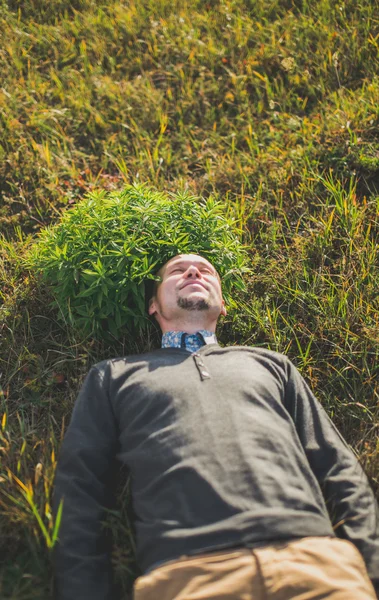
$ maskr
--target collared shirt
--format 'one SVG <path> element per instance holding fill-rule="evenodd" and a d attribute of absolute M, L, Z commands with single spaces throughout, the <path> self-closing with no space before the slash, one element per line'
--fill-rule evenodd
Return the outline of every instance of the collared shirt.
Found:
<path fill-rule="evenodd" d="M 183 331 L 171 331 L 163 333 L 161 348 L 167 348 L 171 347 L 176 348 L 182 348 L 193 353 L 206 344 L 218 343 L 216 336 L 214 333 L 208 330 L 200 330 L 194 334 L 189 334 Z"/>

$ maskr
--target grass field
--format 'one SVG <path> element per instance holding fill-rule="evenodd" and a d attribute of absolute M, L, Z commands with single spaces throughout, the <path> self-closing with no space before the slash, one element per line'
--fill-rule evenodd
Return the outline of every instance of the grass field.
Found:
<path fill-rule="evenodd" d="M 0 597 L 9 600 L 43 600 L 50 597 L 52 575 L 50 557 L 55 535 L 50 506 L 53 476 L 60 445 L 78 390 L 90 366 L 102 359 L 160 346 L 158 332 L 141 339 L 124 339 L 113 344 L 81 339 L 60 321 L 51 305 L 52 295 L 35 274 L 24 269 L 22 259 L 41 228 L 57 221 L 62 213 L 93 189 L 118 190 L 127 182 L 146 181 L 163 191 L 176 191 L 181 185 L 198 196 L 221 198 L 229 215 L 235 215 L 243 232 L 241 241 L 248 246 L 253 272 L 239 317 L 223 318 L 216 332 L 221 345 L 260 345 L 286 354 L 293 360 L 364 466 L 375 491 L 379 492 L 379 45 L 379 18 L 371 0 L 233 0 L 139 0 L 124 2 L 112 0 L 0 0 L 0 337 Z M 126 599 L 137 571 L 126 501 L 108 518 L 115 542 L 112 560 Z M 128 498 L 128 483 L 120 478 L 119 498 Z"/>

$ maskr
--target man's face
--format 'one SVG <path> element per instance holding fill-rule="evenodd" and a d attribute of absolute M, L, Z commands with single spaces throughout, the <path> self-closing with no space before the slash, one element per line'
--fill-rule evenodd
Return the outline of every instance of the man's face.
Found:
<path fill-rule="evenodd" d="M 216 271 L 210 262 L 203 257 L 195 254 L 187 255 L 178 255 L 167 262 L 159 272 L 162 280 L 158 287 L 156 296 L 150 300 L 149 311 L 150 316 L 154 314 L 161 327 L 162 331 L 181 328 L 181 322 L 191 320 L 199 319 L 199 328 L 207 329 L 211 323 L 216 322 L 220 314 L 226 315 L 220 280 Z"/>

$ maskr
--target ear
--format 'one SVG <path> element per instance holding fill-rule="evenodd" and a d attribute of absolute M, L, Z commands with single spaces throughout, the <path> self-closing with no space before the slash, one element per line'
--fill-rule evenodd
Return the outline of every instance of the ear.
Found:
<path fill-rule="evenodd" d="M 157 312 L 155 300 L 155 297 L 152 297 L 149 302 L 149 306 L 148 311 L 149 315 L 152 315 Z"/>
<path fill-rule="evenodd" d="M 225 307 L 225 303 L 223 299 L 222 304 L 221 315 L 226 316 L 227 314 L 226 308 Z"/>

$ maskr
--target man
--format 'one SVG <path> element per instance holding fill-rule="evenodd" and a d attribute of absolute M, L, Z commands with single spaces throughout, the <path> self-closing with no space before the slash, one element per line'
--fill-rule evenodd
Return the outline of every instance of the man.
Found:
<path fill-rule="evenodd" d="M 55 482 L 54 512 L 62 496 L 64 501 L 59 544 L 54 551 L 56 600 L 114 600 L 110 552 L 100 528 L 104 507 L 111 505 L 113 463 L 116 459 L 130 469 L 137 544 L 137 558 L 143 574 L 134 585 L 134 600 L 198 600 L 202 599 L 275 600 L 367 600 L 376 598 L 379 590 L 379 529 L 378 508 L 368 481 L 353 454 L 291 362 L 284 355 L 263 349 L 243 346 L 220 347 L 214 334 L 219 314 L 226 315 L 220 279 L 212 264 L 202 256 L 191 254 L 174 256 L 160 270 L 161 279 L 149 304 L 149 314 L 157 320 L 162 331 L 162 348 L 148 353 L 103 361 L 91 368 L 78 397 L 60 453 Z"/>

